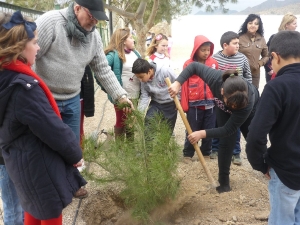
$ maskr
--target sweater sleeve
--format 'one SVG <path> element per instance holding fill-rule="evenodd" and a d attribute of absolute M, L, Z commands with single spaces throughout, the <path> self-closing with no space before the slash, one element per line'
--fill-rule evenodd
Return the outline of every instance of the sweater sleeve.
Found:
<path fill-rule="evenodd" d="M 101 38 L 98 32 L 96 32 L 98 46 L 96 52 L 96 54 L 93 59 L 90 63 L 90 65 L 94 73 L 95 78 L 98 80 L 105 89 L 107 93 L 111 96 L 113 100 L 117 100 L 123 95 L 127 95 L 127 93 L 121 86 L 113 72 L 108 64 L 106 57 L 103 50 L 103 45 L 101 39 Z"/>
<path fill-rule="evenodd" d="M 267 172 L 268 166 L 264 159 L 264 155 L 267 150 L 267 136 L 273 126 L 276 122 L 281 110 L 281 101 L 279 96 L 275 89 L 269 85 L 266 85 L 263 92 L 258 106 L 257 106 L 255 115 L 250 124 L 247 139 L 246 149 L 247 157 L 253 169 L 260 171 L 265 174 Z"/>
<path fill-rule="evenodd" d="M 179 75 L 176 80 L 177 81 L 182 85 L 187 79 L 193 75 L 197 75 L 207 83 L 212 91 L 214 96 L 218 96 L 220 95 L 220 91 L 222 80 L 222 76 L 223 72 L 222 71 L 213 69 L 203 64 L 197 62 L 193 62 L 188 65 Z"/>
<path fill-rule="evenodd" d="M 247 56 L 243 56 L 244 60 L 242 61 L 244 61 L 243 72 L 243 76 L 246 80 L 247 79 L 248 82 L 252 83 L 252 76 L 250 66 L 247 58 L 245 57 Z"/>
<path fill-rule="evenodd" d="M 37 26 L 38 32 L 38 44 L 40 48 L 40 50 L 38 51 L 36 59 L 40 59 L 49 49 L 52 43 L 55 38 L 55 34 L 54 29 L 56 25 L 57 18 L 55 17 L 61 17 L 57 13 L 53 14 L 52 12 L 48 12 L 41 16 L 35 21 Z M 50 14 L 52 13 L 53 15 Z"/>
<path fill-rule="evenodd" d="M 249 104 L 246 108 L 238 110 L 232 111 L 232 114 L 227 121 L 224 126 L 216 128 L 204 130 L 206 131 L 206 138 L 219 138 L 229 136 L 236 132 L 239 127 L 244 123 L 249 116 L 252 110 L 253 106 L 252 103 L 250 106 Z"/>
<path fill-rule="evenodd" d="M 146 110 L 148 106 L 150 98 L 150 96 L 148 92 L 145 88 L 145 85 L 147 85 L 143 82 L 141 82 L 141 93 L 140 98 L 138 104 L 138 110 L 144 113 Z"/>
<path fill-rule="evenodd" d="M 79 162 L 82 157 L 82 151 L 74 133 L 68 125 L 64 124 L 62 120 L 55 114 L 43 90 L 42 90 L 38 85 L 29 90 L 26 90 L 22 87 L 16 97 L 15 106 L 15 111 L 17 120 L 21 123 L 28 126 L 32 133 L 46 145 L 54 151 L 58 152 L 66 162 L 72 165 Z"/>

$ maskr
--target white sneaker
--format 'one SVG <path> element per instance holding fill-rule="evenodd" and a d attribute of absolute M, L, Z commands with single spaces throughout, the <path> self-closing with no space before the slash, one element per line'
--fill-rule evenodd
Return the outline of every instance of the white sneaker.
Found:
<path fill-rule="evenodd" d="M 76 168 L 80 171 L 78 172 L 81 172 L 86 168 L 83 158 L 82 161 L 82 166 Z"/>

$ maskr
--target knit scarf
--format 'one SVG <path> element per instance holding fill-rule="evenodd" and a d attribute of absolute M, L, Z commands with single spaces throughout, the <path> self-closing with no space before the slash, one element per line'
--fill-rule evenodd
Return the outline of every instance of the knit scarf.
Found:
<path fill-rule="evenodd" d="M 16 60 L 16 62 L 11 62 L 11 63 L 7 65 L 3 65 L 3 67 L 4 69 L 13 71 L 24 74 L 30 76 L 39 81 L 39 85 L 43 90 L 44 91 L 47 98 L 48 99 L 51 106 L 59 118 L 61 118 L 60 112 L 56 102 L 51 92 L 48 87 L 45 83 L 31 68 L 28 64 L 26 64 L 19 60 Z"/>
<path fill-rule="evenodd" d="M 94 31 L 95 30 L 95 26 L 93 27 L 91 31 L 87 31 L 81 27 L 78 21 L 74 11 L 74 3 L 71 3 L 68 8 L 67 11 L 67 19 L 66 30 L 68 34 L 69 37 L 74 37 L 81 41 L 83 43 L 88 43 L 88 40 L 87 35 Z"/>

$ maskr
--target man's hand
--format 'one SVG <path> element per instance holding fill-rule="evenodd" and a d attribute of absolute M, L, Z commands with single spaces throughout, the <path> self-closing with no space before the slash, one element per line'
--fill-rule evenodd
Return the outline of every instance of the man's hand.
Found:
<path fill-rule="evenodd" d="M 119 103 L 121 106 L 125 106 L 121 108 L 123 108 L 123 112 L 128 113 L 130 113 L 133 109 L 134 111 L 134 107 L 132 102 L 125 96 L 126 97 L 122 97 L 119 99 Z"/>
<path fill-rule="evenodd" d="M 178 81 L 175 81 L 175 82 L 171 84 L 171 85 L 168 89 L 168 91 L 171 97 L 174 98 L 178 93 L 180 89 L 181 85 Z"/>
<path fill-rule="evenodd" d="M 196 131 L 192 133 L 189 136 L 188 134 L 188 138 L 191 144 L 193 145 L 197 143 L 200 139 L 206 138 L 206 131 L 204 130 L 199 130 L 201 131 Z"/>
<path fill-rule="evenodd" d="M 266 174 L 264 174 L 267 179 L 270 180 L 271 178 L 270 173 L 269 175 L 270 168 L 269 166 Z"/>
<path fill-rule="evenodd" d="M 83 159 L 82 159 L 77 163 L 72 165 L 77 168 L 78 167 L 82 166 Z"/>

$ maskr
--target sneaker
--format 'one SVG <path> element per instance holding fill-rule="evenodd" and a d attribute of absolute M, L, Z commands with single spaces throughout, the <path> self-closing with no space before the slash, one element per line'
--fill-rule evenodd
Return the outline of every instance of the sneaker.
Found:
<path fill-rule="evenodd" d="M 186 164 L 192 163 L 192 158 L 190 157 L 183 157 L 183 162 Z"/>
<path fill-rule="evenodd" d="M 237 154 L 232 156 L 232 160 L 233 164 L 237 165 L 241 165 L 242 163 L 242 161 L 240 157 L 240 154 Z"/>
<path fill-rule="evenodd" d="M 83 158 L 82 161 L 82 166 L 76 168 L 80 171 L 78 172 L 81 172 L 86 168 Z"/>
<path fill-rule="evenodd" d="M 74 198 L 77 198 L 82 199 L 87 197 L 88 195 L 88 191 L 86 189 L 82 188 L 81 188 L 74 194 Z"/>
<path fill-rule="evenodd" d="M 212 151 L 212 153 L 210 155 L 210 159 L 217 159 L 218 157 L 218 152 L 216 151 Z"/>

